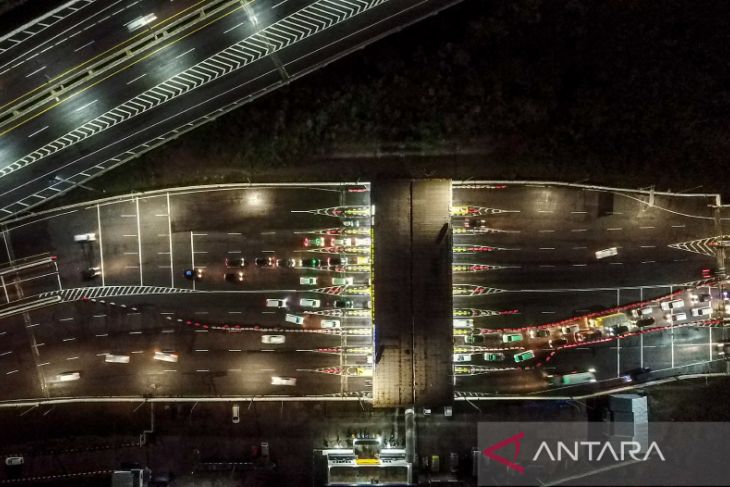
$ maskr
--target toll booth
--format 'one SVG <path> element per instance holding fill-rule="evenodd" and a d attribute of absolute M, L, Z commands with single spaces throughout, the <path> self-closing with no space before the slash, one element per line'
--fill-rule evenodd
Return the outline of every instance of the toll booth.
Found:
<path fill-rule="evenodd" d="M 381 443 L 379 439 L 355 439 L 352 448 L 327 449 L 322 452 L 326 459 L 327 477 L 326 475 L 327 486 L 361 486 L 376 485 L 403 486 L 412 485 L 412 466 L 406 459 L 405 449 L 395 448 L 381 448 Z"/>

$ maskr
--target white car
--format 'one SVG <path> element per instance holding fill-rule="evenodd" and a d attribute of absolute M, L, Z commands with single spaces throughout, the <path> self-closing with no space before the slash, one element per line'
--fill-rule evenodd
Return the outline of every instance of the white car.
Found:
<path fill-rule="evenodd" d="M 661 309 L 665 311 L 668 311 L 672 309 L 680 309 L 684 307 L 684 302 L 681 298 L 676 300 L 668 301 L 661 302 Z"/>
<path fill-rule="evenodd" d="M 317 283 L 317 277 L 300 277 L 300 285 L 316 285 Z"/>
<path fill-rule="evenodd" d="M 5 465 L 8 466 L 16 466 L 23 465 L 24 463 L 24 457 L 20 456 L 9 456 L 11 457 L 6 457 L 5 461 Z"/>
<path fill-rule="evenodd" d="M 332 280 L 332 285 L 337 286 L 349 285 L 353 285 L 354 283 L 354 278 L 352 277 L 333 277 Z"/>
<path fill-rule="evenodd" d="M 266 302 L 266 307 L 275 308 L 286 308 L 287 303 L 287 299 L 267 299 Z"/>
<path fill-rule="evenodd" d="M 302 316 L 291 314 L 286 314 L 285 319 L 285 321 L 296 324 L 297 325 L 303 325 L 304 323 L 304 317 Z"/>
<path fill-rule="evenodd" d="M 299 302 L 300 306 L 310 308 L 319 308 L 321 305 L 321 301 L 318 299 L 302 298 Z"/>
<path fill-rule="evenodd" d="M 284 344 L 286 339 L 287 338 L 283 335 L 262 335 L 261 340 L 262 344 Z"/>
<path fill-rule="evenodd" d="M 157 19 L 156 15 L 153 13 L 152 13 L 136 18 L 127 24 L 126 24 L 129 32 L 133 32 L 153 22 Z"/>
<path fill-rule="evenodd" d="M 345 227 L 359 227 L 362 225 L 361 224 L 360 220 L 343 220 L 343 222 L 342 222 Z"/>
<path fill-rule="evenodd" d="M 602 259 L 608 257 L 617 255 L 618 251 L 619 250 L 615 247 L 611 247 L 603 250 L 596 251 L 595 253 L 596 259 Z"/>
<path fill-rule="evenodd" d="M 363 237 L 361 238 L 355 238 L 355 246 L 370 246 L 371 244 L 371 239 L 368 237 Z"/>
<path fill-rule="evenodd" d="M 177 353 L 171 352 L 164 352 L 156 351 L 154 354 L 153 359 L 156 360 L 175 363 L 178 362 L 178 357 Z"/>
<path fill-rule="evenodd" d="M 288 377 L 272 376 L 271 379 L 271 383 L 272 385 L 295 386 L 297 381 L 297 379 L 296 378 Z"/>
<path fill-rule="evenodd" d="M 94 233 L 86 233 L 84 234 L 78 234 L 74 236 L 74 241 L 77 242 L 85 242 L 96 241 L 96 234 Z"/>
<path fill-rule="evenodd" d="M 474 324 L 474 320 L 473 319 L 465 318 L 458 318 L 453 320 L 453 327 L 458 329 L 471 328 L 472 328 Z"/>
<path fill-rule="evenodd" d="M 56 376 L 56 380 L 62 382 L 74 381 L 79 380 L 81 376 L 80 372 L 76 371 L 74 372 L 67 372 L 61 373 Z"/>
<path fill-rule="evenodd" d="M 472 357 L 471 358 L 471 354 L 462 354 L 458 353 L 453 355 L 453 362 L 458 362 L 456 363 L 465 362 L 470 362 Z"/>
<path fill-rule="evenodd" d="M 328 319 L 326 320 L 322 320 L 320 323 L 321 328 L 340 328 L 341 324 L 340 320 L 332 319 Z"/>
<path fill-rule="evenodd" d="M 130 361 L 130 356 L 128 355 L 107 353 L 106 355 L 105 353 L 105 362 L 114 363 L 129 363 Z"/>
<path fill-rule="evenodd" d="M 702 308 L 695 308 L 691 310 L 691 314 L 693 317 L 708 316 L 712 314 L 712 308 L 710 307 L 704 307 Z"/>

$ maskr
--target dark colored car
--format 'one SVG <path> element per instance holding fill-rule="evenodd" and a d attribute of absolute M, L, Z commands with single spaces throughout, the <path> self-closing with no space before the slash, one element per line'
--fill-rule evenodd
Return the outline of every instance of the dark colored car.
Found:
<path fill-rule="evenodd" d="M 568 340 L 564 338 L 555 338 L 557 339 L 553 339 L 549 340 L 549 346 L 552 348 L 556 348 L 564 346 L 568 344 Z"/>
<path fill-rule="evenodd" d="M 292 268 L 296 266 L 296 262 L 294 258 L 289 258 L 287 259 L 278 259 L 276 263 L 278 267 L 287 268 Z"/>
<path fill-rule="evenodd" d="M 274 258 L 272 257 L 257 257 L 255 260 L 255 265 L 258 267 L 273 267 L 275 263 Z"/>
<path fill-rule="evenodd" d="M 479 344 L 483 344 L 485 341 L 485 336 L 483 335 L 469 335 L 465 336 L 465 343 L 468 344 L 472 345 Z"/>
<path fill-rule="evenodd" d="M 313 258 L 310 258 L 306 259 L 302 259 L 301 263 L 302 267 L 304 267 L 315 268 L 320 266 L 321 262 L 319 259 Z"/>
<path fill-rule="evenodd" d="M 82 271 L 82 278 L 85 280 L 92 280 L 96 277 L 100 275 L 101 273 L 100 267 L 90 267 Z"/>
<path fill-rule="evenodd" d="M 601 338 L 602 334 L 599 330 L 587 330 L 575 332 L 575 338 L 576 342 L 584 342 L 594 340 Z"/>
<path fill-rule="evenodd" d="M 327 259 L 327 265 L 332 266 L 338 266 L 345 265 L 349 262 L 348 261 L 347 257 L 331 257 Z"/>
<path fill-rule="evenodd" d="M 650 317 L 646 318 L 640 319 L 636 321 L 636 326 L 640 328 L 643 327 L 649 326 L 655 324 L 655 320 L 653 317 Z"/>
<path fill-rule="evenodd" d="M 465 219 L 464 224 L 465 228 L 481 228 L 486 227 L 487 224 L 485 219 Z"/>
<path fill-rule="evenodd" d="M 652 369 L 650 368 L 641 367 L 629 370 L 623 373 L 621 377 L 625 382 L 631 382 L 642 381 L 648 379 Z"/>
<path fill-rule="evenodd" d="M 224 280 L 230 282 L 239 282 L 239 283 L 244 281 L 244 274 L 241 270 L 236 272 L 230 272 L 224 273 Z"/>
<path fill-rule="evenodd" d="M 186 279 L 193 280 L 198 280 L 202 279 L 203 275 L 203 273 L 202 269 L 187 269 L 183 271 L 183 274 Z"/>
<path fill-rule="evenodd" d="M 228 268 L 240 268 L 245 267 L 247 263 L 244 257 L 239 257 L 241 258 L 226 258 L 225 261 L 225 266 Z"/>
<path fill-rule="evenodd" d="M 616 325 L 609 328 L 609 334 L 612 336 L 616 336 L 628 333 L 629 329 L 627 326 L 623 325 Z"/>
<path fill-rule="evenodd" d="M 339 299 L 334 301 L 334 307 L 337 308 L 353 308 L 354 304 L 352 300 L 346 299 Z"/>

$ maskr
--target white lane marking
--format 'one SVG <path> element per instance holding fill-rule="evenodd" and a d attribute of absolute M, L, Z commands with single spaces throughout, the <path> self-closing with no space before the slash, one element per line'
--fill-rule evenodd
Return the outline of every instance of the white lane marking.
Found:
<path fill-rule="evenodd" d="M 208 369 L 197 369 L 196 372 L 202 373 L 206 373 L 211 371 Z"/>
<path fill-rule="evenodd" d="M 640 248 L 656 248 L 656 246 L 654 245 L 641 245 Z"/>
<path fill-rule="evenodd" d="M 541 311 L 542 314 L 554 314 L 557 312 L 555 311 Z"/>
<path fill-rule="evenodd" d="M 549 229 L 545 230 L 539 230 L 539 233 L 551 233 L 555 232 L 555 230 Z"/>
<path fill-rule="evenodd" d="M 108 333 L 104 334 L 96 334 L 95 337 L 104 337 L 108 336 Z"/>
<path fill-rule="evenodd" d="M 40 133 L 49 128 L 49 126 L 48 125 L 34 132 L 29 135 L 28 134 L 28 138 L 30 138 Z"/>
<path fill-rule="evenodd" d="M 585 267 L 588 265 L 586 264 L 572 264 L 573 267 Z"/>
<path fill-rule="evenodd" d="M 175 330 L 169 329 L 165 329 L 160 332 L 164 334 L 175 333 Z"/>
<path fill-rule="evenodd" d="M 641 264 L 655 263 L 657 261 L 652 260 L 649 260 L 645 261 L 641 261 Z"/>
<path fill-rule="evenodd" d="M 556 266 L 554 265 L 548 265 L 544 264 L 546 265 L 539 265 L 539 267 L 544 268 L 553 268 Z"/>
<path fill-rule="evenodd" d="M 136 220 L 137 224 L 138 240 L 138 252 L 139 272 L 140 286 L 143 286 L 143 276 L 142 255 L 141 232 L 141 227 L 139 207 L 139 198 L 135 198 Z"/>
<path fill-rule="evenodd" d="M 571 248 L 574 250 L 583 249 L 587 249 L 587 247 L 585 246 L 576 246 Z"/>
<path fill-rule="evenodd" d="M 8 352 L 4 352 L 0 354 L 0 357 L 8 355 L 14 353 L 11 351 L 6 351 Z"/>
<path fill-rule="evenodd" d="M 135 234 L 124 234 L 123 237 L 137 237 L 137 235 Z"/>
<path fill-rule="evenodd" d="M 242 314 L 242 312 L 240 311 L 228 311 L 228 314 Z"/>
<path fill-rule="evenodd" d="M 621 262 L 610 262 L 609 265 L 623 265 L 623 263 Z"/>
<path fill-rule="evenodd" d="M 239 349 L 230 349 L 227 351 L 232 352 L 240 352 L 243 350 Z"/>
<path fill-rule="evenodd" d="M 195 332 L 198 333 L 208 333 L 208 330 L 202 329 L 204 330 L 196 329 Z"/>
<path fill-rule="evenodd" d="M 611 227 L 606 229 L 608 230 L 606 231 L 622 231 L 622 228 L 620 227 Z"/>
<path fill-rule="evenodd" d="M 209 312 L 207 311 L 195 311 L 194 314 L 199 315 L 205 314 L 209 314 Z"/>
<path fill-rule="evenodd" d="M 61 341 L 66 342 L 70 341 L 74 341 L 77 339 L 74 337 L 70 338 L 65 338 Z"/>
<path fill-rule="evenodd" d="M 142 331 L 129 331 L 129 334 L 132 335 L 141 335 L 142 333 Z"/>
<path fill-rule="evenodd" d="M 20 370 L 16 369 L 8 372 L 6 372 L 6 375 L 10 375 L 11 374 L 16 373 Z"/>
<path fill-rule="evenodd" d="M 75 49 L 74 48 L 74 52 L 77 52 L 87 47 L 95 42 L 96 41 L 92 40 L 86 44 Z"/>
<path fill-rule="evenodd" d="M 172 59 L 177 59 L 195 50 L 195 48 L 192 48 L 187 51 L 177 55 Z"/>
<path fill-rule="evenodd" d="M 284 0 L 272 6 L 272 10 L 275 9 L 280 6 L 287 2 L 289 0 Z"/>
<path fill-rule="evenodd" d="M 243 252 L 239 250 L 232 250 L 234 251 L 229 251 L 226 253 L 233 254 L 240 254 Z"/>
<path fill-rule="evenodd" d="M 104 264 L 103 249 L 102 230 L 100 212 L 100 208 L 99 204 L 96 205 L 97 213 L 97 231 L 99 235 L 99 243 L 100 263 L 100 267 L 102 286 L 103 288 L 105 285 L 105 279 Z"/>
<path fill-rule="evenodd" d="M 585 214 L 588 212 L 586 211 L 571 211 L 572 214 Z"/>
<path fill-rule="evenodd" d="M 653 229 L 656 227 L 652 226 L 640 226 L 640 229 Z"/>
<path fill-rule="evenodd" d="M 45 366 L 50 364 L 50 362 L 43 362 L 45 363 L 37 364 L 37 367 L 40 367 Z"/>
<path fill-rule="evenodd" d="M 33 75 L 38 73 L 43 70 L 46 69 L 46 66 L 44 66 L 32 72 L 25 76 L 27 78 Z"/>
<path fill-rule="evenodd" d="M 586 232 L 589 230 L 585 229 L 571 229 L 571 232 Z"/>
<path fill-rule="evenodd" d="M 224 31 L 223 33 L 226 34 L 231 31 L 243 25 L 245 23 L 243 22 L 240 23 Z"/>
<path fill-rule="evenodd" d="M 540 247 L 539 250 L 554 250 L 557 248 L 551 247 Z"/>
<path fill-rule="evenodd" d="M 173 247 L 171 233 L 171 216 L 170 197 L 169 192 L 166 195 L 166 205 L 167 209 L 166 214 L 168 221 L 168 231 L 169 247 L 170 265 L 170 269 L 171 287 L 174 288 L 175 286 L 174 278 L 173 261 Z"/>
<path fill-rule="evenodd" d="M 61 321 L 60 322 L 70 321 L 74 320 L 74 317 L 70 317 L 66 318 L 62 318 L 57 321 Z"/>
<path fill-rule="evenodd" d="M 128 85 L 135 82 L 144 77 L 148 74 L 146 73 L 143 74 L 127 82 L 126 81 L 126 85 Z"/>
<path fill-rule="evenodd" d="M 94 104 L 99 100 L 97 99 L 98 100 L 94 100 L 74 110 L 74 112 L 77 112 L 82 110 Z"/>
<path fill-rule="evenodd" d="M 239 232 L 228 232 L 228 235 L 240 235 L 243 233 Z"/>
<path fill-rule="evenodd" d="M 79 358 L 78 356 L 73 356 L 75 357 L 67 357 L 66 360 L 68 361 L 80 359 Z"/>
<path fill-rule="evenodd" d="M 540 213 L 552 213 L 555 211 L 553 210 L 537 210 L 539 214 Z"/>
<path fill-rule="evenodd" d="M 206 349 L 196 349 L 193 351 L 198 352 L 207 352 L 210 350 Z"/>
<path fill-rule="evenodd" d="M 685 225 L 673 225 L 670 227 L 675 228 L 684 228 L 687 226 Z"/>

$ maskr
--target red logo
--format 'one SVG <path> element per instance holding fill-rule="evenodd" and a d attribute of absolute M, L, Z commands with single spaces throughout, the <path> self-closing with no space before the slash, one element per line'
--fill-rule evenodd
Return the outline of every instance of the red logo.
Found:
<path fill-rule="evenodd" d="M 492 445 L 486 448 L 481 453 L 486 457 L 496 461 L 504 465 L 508 468 L 516 471 L 524 475 L 524 467 L 516 463 L 515 462 L 520 451 L 520 441 L 524 436 L 524 432 L 520 432 L 513 436 Z M 504 457 L 495 453 L 494 452 L 512 443 L 515 443 L 515 450 L 512 462 Z"/>

